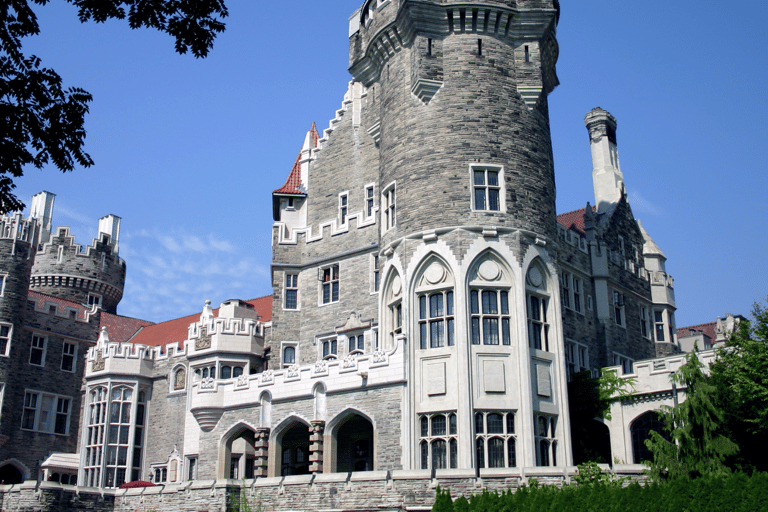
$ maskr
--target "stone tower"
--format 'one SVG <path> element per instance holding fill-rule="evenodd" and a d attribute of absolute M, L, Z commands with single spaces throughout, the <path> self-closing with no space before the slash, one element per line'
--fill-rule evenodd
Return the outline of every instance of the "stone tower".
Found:
<path fill-rule="evenodd" d="M 24 386 L 25 373 L 21 372 L 21 362 L 29 349 L 24 332 L 25 316 L 27 308 L 27 293 L 31 269 L 35 256 L 35 247 L 39 226 L 35 219 L 24 220 L 20 212 L 0 217 L 0 382 L 14 390 Z M 18 426 L 6 421 L 0 423 L 0 448 L 9 439 Z M 6 398 L 7 408 L 14 404 Z"/>
<path fill-rule="evenodd" d="M 394 469 L 473 469 L 570 464 L 571 455 L 566 386 L 564 341 L 558 282 L 555 189 L 547 98 L 558 82 L 555 70 L 558 50 L 555 35 L 559 6 L 556 0 L 483 1 L 368 0 L 350 19 L 350 70 L 353 78 L 341 108 L 321 138 L 311 130 L 285 185 L 273 193 L 276 222 L 273 231 L 273 354 L 279 355 L 278 369 L 305 365 L 342 370 L 372 354 L 372 369 L 362 372 L 365 384 L 379 389 L 376 399 L 366 393 L 354 397 L 358 424 L 377 425 L 376 466 Z M 343 409 L 340 383 L 326 383 L 312 420 L 322 421 Z M 333 439 L 344 419 L 330 421 L 326 435 Z M 326 472 L 345 467 L 331 458 L 323 461 Z"/>
<path fill-rule="evenodd" d="M 32 215 L 45 225 L 42 234 L 49 234 L 50 238 L 41 238 L 29 285 L 30 289 L 89 306 L 98 305 L 107 312 L 115 314 L 118 305 L 123 295 L 126 271 L 125 261 L 119 257 L 118 249 L 120 218 L 111 214 L 99 220 L 98 236 L 89 247 L 75 243 L 75 236 L 71 235 L 68 227 L 60 227 L 52 234 L 50 224 L 53 207 L 53 193 L 41 192 L 32 198 Z"/>

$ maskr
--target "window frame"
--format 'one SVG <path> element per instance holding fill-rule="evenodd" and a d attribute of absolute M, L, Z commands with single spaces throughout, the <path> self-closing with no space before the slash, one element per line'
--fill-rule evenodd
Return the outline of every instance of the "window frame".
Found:
<path fill-rule="evenodd" d="M 397 226 L 397 191 L 396 182 L 392 182 L 387 187 L 382 190 L 381 197 L 381 213 L 382 217 L 381 222 L 383 233 Z"/>
<path fill-rule="evenodd" d="M 634 373 L 634 359 L 614 351 L 612 359 L 613 366 L 620 366 L 622 370 L 622 375 L 626 374 L 630 374 Z"/>
<path fill-rule="evenodd" d="M 447 348 L 455 346 L 456 342 L 456 308 L 454 287 L 450 286 L 441 288 L 423 290 L 416 293 L 416 304 L 417 310 L 416 319 L 419 342 L 419 350 Z M 443 297 L 439 312 L 432 314 L 433 308 L 432 297 Z M 433 340 L 433 325 L 436 327 L 442 324 L 442 339 Z M 424 298 L 424 309 L 422 313 L 422 298 Z"/>
<path fill-rule="evenodd" d="M 550 343 L 549 331 L 551 325 L 548 316 L 551 303 L 551 297 L 527 290 L 525 295 L 526 297 L 526 314 L 527 330 L 529 347 L 539 351 L 550 352 Z M 537 302 L 538 317 L 531 316 L 534 309 L 532 301 L 535 298 Z M 533 326 L 537 326 L 538 340 L 534 333 Z"/>
<path fill-rule="evenodd" d="M 553 415 L 535 412 L 534 415 L 534 433 L 535 443 L 536 467 L 552 467 L 557 466 L 557 447 L 558 443 L 557 430 L 558 417 Z M 542 434 L 540 427 L 542 418 L 546 421 L 546 432 Z M 546 444 L 546 451 L 541 450 Z"/>
<path fill-rule="evenodd" d="M 418 466 L 422 469 L 453 469 L 458 468 L 458 420 L 457 411 L 442 411 L 438 412 L 419 414 L 416 427 L 417 431 L 418 455 Z M 446 464 L 442 467 L 436 467 L 437 455 L 433 449 L 440 442 L 444 443 L 443 460 Z M 434 419 L 443 417 L 445 430 L 442 434 L 433 432 Z M 425 419 L 427 428 L 426 435 L 423 428 Z"/>
<path fill-rule="evenodd" d="M 0 335 L 0 348 L 4 348 L 4 350 L 0 350 L 0 357 L 9 357 L 13 333 L 13 324 L 5 322 L 0 322 L 0 333 L 2 333 L 2 329 L 7 327 L 8 331 L 7 336 Z"/>
<path fill-rule="evenodd" d="M 376 190 L 375 183 L 371 183 L 364 185 L 363 190 L 364 207 L 364 211 L 363 215 L 366 220 L 374 218 L 377 210 L 375 202 Z"/>
<path fill-rule="evenodd" d="M 297 364 L 299 353 L 299 347 L 297 342 L 282 342 L 281 345 L 280 356 L 280 360 L 281 368 L 288 368 Z M 286 362 L 286 351 L 289 349 L 293 349 L 293 361 L 290 362 Z"/>
<path fill-rule="evenodd" d="M 517 410 L 475 410 L 473 422 L 475 457 L 474 462 L 478 469 L 491 468 L 512 468 L 517 467 L 517 429 L 516 424 Z M 489 442 L 494 439 L 500 439 L 503 444 L 503 454 L 504 464 L 500 466 L 497 465 L 491 466 L 491 462 Z M 494 414 L 501 415 L 502 419 L 502 432 L 489 432 L 488 423 L 488 416 Z M 508 418 L 512 416 L 511 433 L 509 430 L 510 423 Z M 514 463 L 510 464 L 510 455 L 514 455 Z M 480 417 L 482 420 L 482 425 L 477 424 Z M 510 442 L 511 442 L 512 452 L 510 453 Z"/>
<path fill-rule="evenodd" d="M 37 334 L 33 334 L 31 338 L 30 345 L 30 351 L 29 364 L 33 366 L 40 367 L 45 367 L 45 363 L 46 359 L 48 338 L 47 336 L 42 336 Z M 37 353 L 36 351 L 39 351 L 40 362 L 33 362 L 33 355 Z M 36 345 L 36 340 L 42 340 L 42 346 Z"/>
<path fill-rule="evenodd" d="M 621 327 L 626 328 L 626 299 L 625 295 L 620 292 L 616 290 L 612 290 L 612 303 L 613 313 L 615 324 Z"/>
<path fill-rule="evenodd" d="M 347 226 L 349 219 L 349 191 L 345 191 L 338 194 L 338 218 L 340 226 Z"/>
<path fill-rule="evenodd" d="M 7 278 L 8 274 L 6 273 L 0 273 L 0 297 L 4 297 L 4 292 L 6 281 L 7 283 Z"/>
<path fill-rule="evenodd" d="M 350 333 L 346 334 L 346 342 L 347 354 L 364 354 L 366 348 L 365 333 L 362 331 L 355 331 L 354 333 Z"/>
<path fill-rule="evenodd" d="M 471 208 L 473 212 L 484 212 L 489 213 L 506 211 L 504 179 L 504 167 L 500 165 L 478 163 L 469 165 L 469 172 L 471 196 Z M 496 190 L 496 195 L 497 208 L 491 208 L 492 191 Z M 495 185 L 490 184 L 489 173 L 496 173 L 497 181 Z M 478 204 L 478 191 L 482 188 L 483 200 L 483 204 L 481 208 Z M 483 173 L 483 183 L 476 183 L 476 173 L 482 171 Z"/>
<path fill-rule="evenodd" d="M 333 335 L 331 336 L 322 336 L 317 338 L 318 354 L 318 360 L 338 360 L 339 356 L 339 349 L 338 351 L 339 339 L 337 335 Z"/>
<path fill-rule="evenodd" d="M 340 264 L 338 263 L 330 264 L 318 268 L 318 277 L 320 282 L 319 291 L 319 306 L 324 306 L 330 304 L 334 304 L 340 302 Z M 328 288 L 328 300 L 326 300 L 326 285 Z M 328 271 L 329 280 L 326 281 L 326 271 Z"/>
<path fill-rule="evenodd" d="M 77 368 L 77 363 L 78 343 L 65 341 L 62 345 L 62 353 L 60 369 L 63 371 L 70 373 L 75 373 Z M 71 357 L 72 361 L 70 370 L 64 367 L 65 358 L 67 357 Z M 67 353 L 67 349 L 68 345 L 74 347 L 71 354 Z"/>
<path fill-rule="evenodd" d="M 512 328 L 512 318 L 510 304 L 510 290 L 505 287 L 493 287 L 471 286 L 469 292 L 469 310 L 470 344 L 478 346 L 511 346 Z M 496 312 L 485 312 L 485 301 L 483 296 L 487 293 L 494 293 L 496 303 Z M 491 326 L 490 320 L 497 320 L 496 329 L 496 343 L 486 342 L 490 339 L 486 334 L 486 325 Z M 504 298 L 506 294 L 506 314 L 504 310 Z M 477 332 L 477 343 L 476 341 L 475 332 Z"/>
<path fill-rule="evenodd" d="M 103 296 L 95 293 L 89 292 L 87 300 L 87 305 L 90 307 L 96 306 L 103 307 Z"/>
<path fill-rule="evenodd" d="M 298 280 L 300 273 L 296 272 L 285 272 L 283 282 L 283 309 L 289 311 L 296 311 L 300 310 L 299 303 L 299 289 Z M 294 306 L 293 308 L 289 307 L 289 294 L 293 294 Z"/>
<path fill-rule="evenodd" d="M 73 400 L 71 396 L 57 394 L 31 389 L 25 389 L 22 411 L 21 422 L 21 430 L 39 432 L 39 433 L 62 436 L 68 436 L 70 432 L 70 428 Z M 58 431 L 59 421 L 59 415 L 64 414 L 64 426 L 63 431 Z M 44 397 L 50 400 L 48 410 L 43 411 Z M 42 412 L 45 412 L 47 417 L 45 425 L 41 425 L 42 417 Z M 29 420 L 29 411 L 32 411 L 31 426 L 25 425 Z M 35 397 L 34 404 L 29 404 L 27 397 Z M 59 410 L 62 404 L 66 404 L 66 411 Z"/>
<path fill-rule="evenodd" d="M 570 381 L 572 374 L 590 370 L 589 361 L 589 347 L 585 344 L 569 339 L 565 339 L 565 355 L 568 380 Z"/>

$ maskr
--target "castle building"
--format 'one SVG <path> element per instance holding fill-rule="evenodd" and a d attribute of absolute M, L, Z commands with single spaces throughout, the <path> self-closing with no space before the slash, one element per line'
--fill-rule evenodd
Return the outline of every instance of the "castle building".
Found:
<path fill-rule="evenodd" d="M 554 176 L 547 97 L 556 85 L 558 0 L 466 1 L 367 0 L 350 20 L 350 82 L 340 109 L 321 135 L 313 123 L 284 185 L 273 192 L 272 296 L 248 301 L 228 300 L 216 310 L 207 302 L 200 314 L 155 325 L 115 316 L 126 271 L 118 255 L 119 218 L 100 220 L 100 238 L 83 254 L 63 227 L 50 236 L 50 210 L 13 220 L 12 236 L 0 239 L 6 287 L 0 312 L 14 335 L 0 378 L 16 405 L 3 404 L 2 431 L 10 440 L 0 451 L 0 460 L 19 459 L 31 471 L 51 451 L 77 453 L 58 472 L 76 474 L 80 486 L 110 488 L 137 479 L 169 484 L 193 480 L 273 478 L 295 475 L 342 475 L 360 472 L 455 472 L 483 477 L 573 464 L 566 383 L 573 373 L 613 366 L 630 375 L 635 361 L 678 353 L 673 282 L 665 268 L 665 257 L 631 212 L 619 163 L 615 118 L 600 107 L 585 117 L 593 163 L 594 206 L 556 216 Z M 24 459 L 6 449 L 29 435 L 21 417 L 6 418 L 6 411 L 21 411 L 22 390 L 35 332 L 47 333 L 50 361 L 64 343 L 76 342 L 78 364 L 72 375 L 85 377 L 82 398 L 78 387 L 67 388 L 69 434 L 59 438 L 38 430 L 34 435 L 54 439 Z M 27 306 L 29 298 L 57 297 L 51 320 L 70 323 L 51 330 L 37 320 L 48 314 L 42 305 Z M 40 372 L 40 398 L 66 391 Z M 47 240 L 35 254 L 38 230 Z"/>

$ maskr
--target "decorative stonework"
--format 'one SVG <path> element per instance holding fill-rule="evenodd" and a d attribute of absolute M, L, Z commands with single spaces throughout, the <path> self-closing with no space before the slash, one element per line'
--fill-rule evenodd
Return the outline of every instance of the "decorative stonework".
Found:
<path fill-rule="evenodd" d="M 266 370 L 261 374 L 260 379 L 261 384 L 270 384 L 274 382 L 274 371 L 272 370 Z"/>
<path fill-rule="evenodd" d="M 342 361 L 342 369 L 355 369 L 357 366 L 357 354 L 348 354 Z"/>
<path fill-rule="evenodd" d="M 199 338 L 195 342 L 195 350 L 202 350 L 207 349 L 211 347 L 211 337 L 208 333 L 208 328 L 205 326 L 201 326 Z"/>
<path fill-rule="evenodd" d="M 416 81 L 412 88 L 413 94 L 419 98 L 424 104 L 428 104 L 443 85 L 443 81 L 430 80 L 421 78 Z"/>
<path fill-rule="evenodd" d="M 309 460 L 310 462 L 309 471 L 313 473 L 322 473 L 323 463 L 323 444 L 325 421 L 321 420 L 316 420 L 311 422 L 311 426 L 309 428 L 310 435 Z"/>
<path fill-rule="evenodd" d="M 290 366 L 287 370 L 286 374 L 286 378 L 290 379 L 293 378 L 298 378 L 299 376 L 300 371 L 299 370 L 299 366 L 295 364 L 295 365 Z"/>
<path fill-rule="evenodd" d="M 96 357 L 92 363 L 91 371 L 96 372 L 101 371 L 105 369 L 105 362 L 102 355 L 102 351 L 98 350 L 96 353 Z"/>
<path fill-rule="evenodd" d="M 214 379 L 209 377 L 201 380 L 200 385 L 200 389 L 203 390 L 210 390 L 214 389 L 215 383 Z"/>
<path fill-rule="evenodd" d="M 182 390 L 185 388 L 186 380 L 186 373 L 184 368 L 180 368 L 175 372 L 173 390 Z"/>
<path fill-rule="evenodd" d="M 386 364 L 387 362 L 387 353 L 381 350 L 378 350 L 373 353 L 373 364 Z"/>
<path fill-rule="evenodd" d="M 315 375 L 322 374 L 327 374 L 328 372 L 328 362 L 325 360 L 320 360 L 322 361 L 317 361 L 314 366 L 314 373 Z"/>
<path fill-rule="evenodd" d="M 248 389 L 250 380 L 248 375 L 243 374 L 237 377 L 235 383 L 235 389 Z"/>
<path fill-rule="evenodd" d="M 256 429 L 254 437 L 254 459 L 253 464 L 254 478 L 267 477 L 268 465 L 268 453 L 270 428 L 266 427 L 261 427 Z"/>

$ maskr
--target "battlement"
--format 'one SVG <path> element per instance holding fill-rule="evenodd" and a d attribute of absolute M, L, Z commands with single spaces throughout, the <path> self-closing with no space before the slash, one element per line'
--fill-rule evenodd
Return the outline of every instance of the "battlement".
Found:
<path fill-rule="evenodd" d="M 116 244 L 110 233 L 103 233 L 89 245 L 77 244 L 68 227 L 59 227 L 49 240 L 40 246 L 31 275 L 30 288 L 45 293 L 90 306 L 100 306 L 106 311 L 116 314 L 116 308 L 123 295 L 126 269 L 126 263 L 117 253 Z"/>
<path fill-rule="evenodd" d="M 33 244 L 36 240 L 39 228 L 38 220 L 31 217 L 25 220 L 20 212 L 16 212 L 5 216 L 0 217 L 0 240 L 13 240 Z"/>
<path fill-rule="evenodd" d="M 252 354 L 263 356 L 264 352 L 264 324 L 255 318 L 211 318 L 190 324 L 188 331 L 188 340 L 184 343 L 190 357 L 218 352 Z"/>
<path fill-rule="evenodd" d="M 62 304 L 50 297 L 41 296 L 41 294 L 30 294 L 28 300 L 36 313 L 49 315 L 61 318 L 65 318 L 86 324 L 90 322 L 92 316 L 97 312 L 98 308 L 95 306 L 88 308 L 81 305 L 72 305 Z"/>
<path fill-rule="evenodd" d="M 111 342 L 107 333 L 106 328 L 102 328 L 99 338 L 95 346 L 89 348 L 86 357 L 86 367 L 85 374 L 86 378 L 104 376 L 112 374 L 152 377 L 155 362 L 159 361 L 186 357 L 187 353 L 186 348 L 181 348 L 177 342 L 164 346 L 151 346 L 140 344 Z"/>

